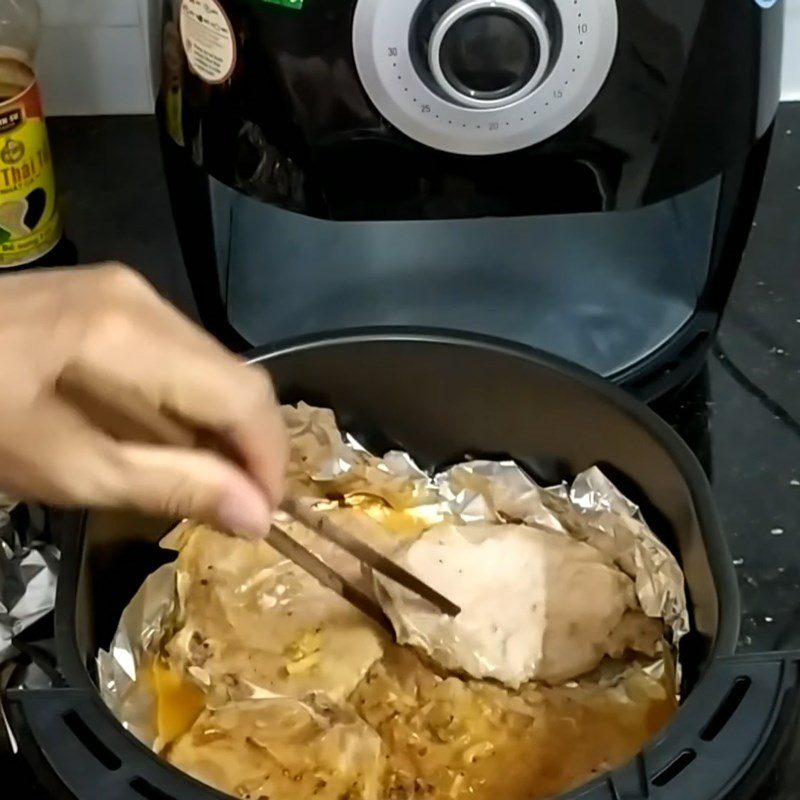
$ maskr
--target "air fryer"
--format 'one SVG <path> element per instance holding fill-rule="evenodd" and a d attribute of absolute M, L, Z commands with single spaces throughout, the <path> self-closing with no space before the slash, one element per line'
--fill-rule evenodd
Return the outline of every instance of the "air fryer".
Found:
<path fill-rule="evenodd" d="M 515 350 L 493 341 L 419 334 L 340 338 L 296 346 L 259 357 L 271 371 L 283 401 L 303 399 L 335 408 L 341 423 L 375 449 L 392 444 L 406 449 L 430 469 L 468 454 L 509 454 L 543 482 L 557 482 L 599 463 L 642 508 L 652 528 L 677 554 L 686 576 L 693 631 L 682 643 L 683 705 L 674 720 L 636 759 L 567 795 L 561 800 L 746 800 L 777 797 L 791 748 L 797 744 L 800 676 L 798 652 L 736 655 L 739 608 L 736 578 L 704 474 L 680 438 L 652 412 L 606 382 L 551 357 Z M 222 800 L 222 796 L 160 760 L 124 730 L 100 699 L 94 662 L 98 647 L 108 646 L 122 611 L 147 574 L 170 556 L 156 545 L 166 526 L 150 520 L 98 512 L 69 518 L 63 532 L 63 555 L 56 610 L 56 650 L 60 677 L 53 688 L 11 690 L 5 708 L 23 753 L 55 798 L 74 800 Z"/>
<path fill-rule="evenodd" d="M 213 0 L 217 66 L 200 60 L 194 2 L 163 2 L 163 83 L 158 104 L 166 171 L 181 245 L 203 322 L 225 342 L 238 348 L 327 332 L 414 326 L 472 332 L 530 345 L 573 361 L 651 398 L 686 380 L 697 369 L 717 328 L 748 237 L 762 182 L 779 95 L 784 2 L 731 0 Z"/>

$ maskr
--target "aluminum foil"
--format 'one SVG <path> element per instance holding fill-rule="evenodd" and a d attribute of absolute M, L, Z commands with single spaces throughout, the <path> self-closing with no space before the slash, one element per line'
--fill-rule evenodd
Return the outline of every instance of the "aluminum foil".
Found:
<path fill-rule="evenodd" d="M 174 564 L 166 564 L 150 574 L 124 611 L 109 652 L 100 651 L 97 662 L 100 692 L 110 709 L 126 729 L 150 746 L 156 744 L 157 734 L 155 723 L 155 700 L 151 686 L 141 679 L 143 662 L 155 655 L 169 628 L 169 623 L 176 607 L 176 572 Z"/>
<path fill-rule="evenodd" d="M 643 611 L 650 617 L 663 619 L 672 632 L 672 643 L 676 645 L 689 629 L 683 573 L 674 556 L 647 526 L 638 507 L 624 496 L 598 468 L 594 467 L 578 475 L 570 485 L 565 484 L 544 488 L 540 487 L 514 462 L 475 461 L 456 466 L 433 478 L 453 513 L 464 522 L 483 521 L 516 521 L 572 536 L 611 556 L 618 567 L 635 581 L 637 596 Z"/>
<path fill-rule="evenodd" d="M 370 522 L 376 535 L 391 528 L 394 545 L 398 535 L 413 538 L 434 523 L 523 522 L 584 541 L 604 552 L 634 581 L 640 606 L 646 615 L 665 620 L 671 644 L 675 646 L 689 629 L 683 576 L 675 558 L 648 527 L 637 507 L 622 495 L 596 467 L 578 475 L 571 484 L 540 488 L 514 461 L 468 461 L 434 475 L 426 474 L 407 452 L 389 452 L 382 456 L 373 455 L 353 437 L 340 431 L 332 411 L 301 404 L 283 409 L 291 441 L 289 487 L 294 498 L 327 506 L 340 522 L 364 533 L 363 520 Z M 154 732 L 153 689 L 142 679 L 142 665 L 153 660 L 180 621 L 187 574 L 171 563 L 149 577 L 126 610 L 108 652 L 100 652 L 98 659 L 101 692 L 110 708 L 128 729 L 157 751 L 163 746 Z M 284 603 L 285 584 L 262 582 L 272 567 L 259 566 L 241 591 L 250 592 L 255 581 L 261 587 L 259 601 L 265 609 Z M 659 661 L 635 666 L 653 675 L 672 671 L 672 655 L 667 651 Z M 194 528 L 186 523 L 167 537 L 164 546 L 179 550 Z M 272 701 L 275 696 L 267 687 L 250 686 L 250 699 Z M 372 540 L 375 546 L 391 548 L 390 543 Z M 297 536 L 308 547 L 313 540 Z M 294 698 L 300 704 L 308 699 Z"/>
<path fill-rule="evenodd" d="M 12 640 L 52 610 L 55 602 L 58 551 L 52 545 L 35 540 L 29 541 L 25 533 L 16 530 L 11 514 L 15 506 L 12 500 L 0 496 L 0 665 L 17 655 Z"/>
<path fill-rule="evenodd" d="M 689 629 L 683 572 L 674 556 L 647 526 L 638 507 L 624 496 L 596 466 L 580 474 L 569 484 L 541 488 L 514 461 L 468 461 L 429 477 L 406 452 L 390 452 L 381 457 L 373 456 L 349 436 L 340 433 L 333 412 L 302 405 L 285 410 L 293 447 L 293 476 L 300 482 L 300 492 L 308 479 L 325 487 L 335 486 L 345 494 L 364 492 L 379 496 L 396 507 L 423 509 L 429 523 L 447 520 L 463 523 L 516 521 L 554 531 L 585 541 L 613 558 L 618 567 L 635 581 L 640 606 L 648 616 L 663 619 L 672 632 L 672 644 L 676 645 Z"/>

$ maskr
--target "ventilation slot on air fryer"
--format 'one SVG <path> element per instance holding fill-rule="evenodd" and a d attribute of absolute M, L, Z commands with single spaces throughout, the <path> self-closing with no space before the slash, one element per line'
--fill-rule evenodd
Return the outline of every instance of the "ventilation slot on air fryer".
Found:
<path fill-rule="evenodd" d="M 154 786 L 145 779 L 136 777 L 130 783 L 131 788 L 147 800 L 176 800 L 173 796 Z"/>
<path fill-rule="evenodd" d="M 728 723 L 740 705 L 747 693 L 751 685 L 751 679 L 747 677 L 738 677 L 724 699 L 719 706 L 711 719 L 701 733 L 701 740 L 708 742 L 713 741 Z"/>
<path fill-rule="evenodd" d="M 74 711 L 69 711 L 63 715 L 63 720 L 67 726 L 90 753 L 105 767 L 110 770 L 118 770 L 122 764 L 121 760 L 101 742 L 99 738 L 94 734 L 79 715 Z"/>
<path fill-rule="evenodd" d="M 652 780 L 653 785 L 657 787 L 662 787 L 666 785 L 678 776 L 687 767 L 696 759 L 696 754 L 694 750 L 688 749 L 682 752 L 667 766 L 658 773 Z"/>

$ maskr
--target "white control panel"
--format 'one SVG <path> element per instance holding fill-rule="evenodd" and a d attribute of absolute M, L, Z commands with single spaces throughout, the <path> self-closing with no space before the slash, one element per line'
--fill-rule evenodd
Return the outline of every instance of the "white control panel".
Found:
<path fill-rule="evenodd" d="M 618 26 L 616 0 L 456 0 L 449 4 L 440 0 L 358 0 L 354 17 L 353 42 L 356 65 L 365 90 L 381 114 L 398 129 L 416 141 L 442 151 L 468 155 L 489 155 L 515 151 L 543 141 L 566 127 L 587 108 L 606 80 L 616 51 Z"/>

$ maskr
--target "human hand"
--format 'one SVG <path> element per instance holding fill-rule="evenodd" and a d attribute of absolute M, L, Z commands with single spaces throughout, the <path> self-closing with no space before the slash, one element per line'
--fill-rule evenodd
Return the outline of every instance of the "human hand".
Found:
<path fill-rule="evenodd" d="M 253 536 L 268 531 L 272 510 L 281 502 L 288 442 L 270 380 L 262 368 L 245 365 L 164 301 L 140 275 L 118 264 L 100 267 L 13 274 L 0 277 L 0 490 L 20 500 L 35 500 L 59 506 L 121 507 L 173 518 L 189 517 Z M 170 420 L 195 433 L 199 442 L 216 442 L 222 446 L 177 447 L 114 439 L 87 407 L 79 406 L 58 388 L 60 378 L 69 370 L 91 382 L 115 387 L 111 397 L 132 394 Z"/>

